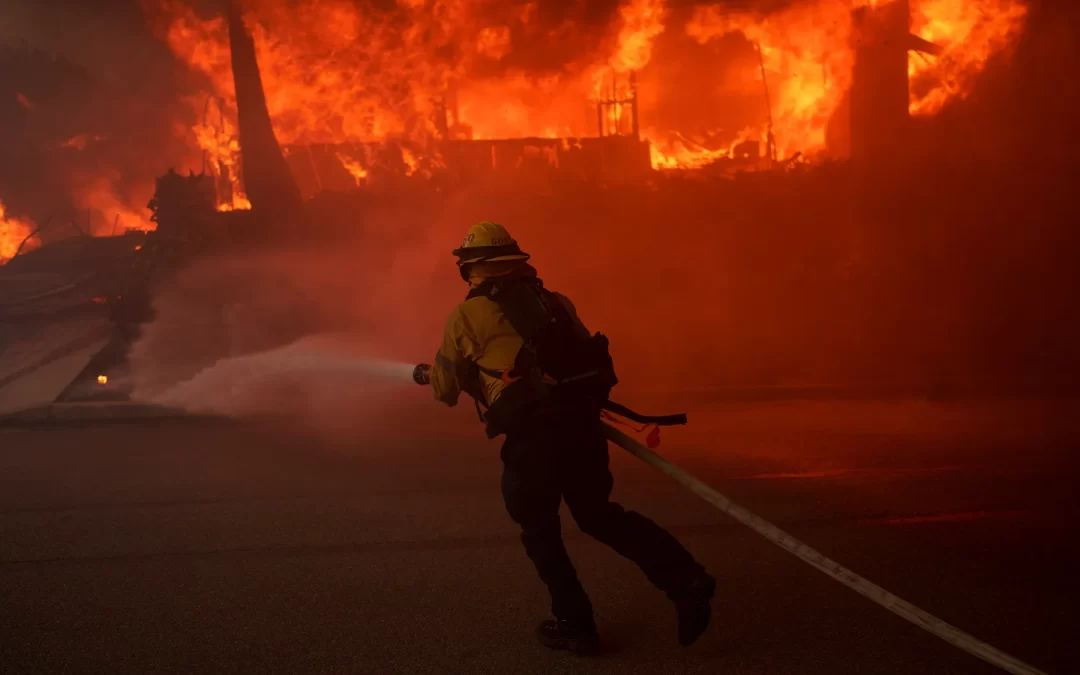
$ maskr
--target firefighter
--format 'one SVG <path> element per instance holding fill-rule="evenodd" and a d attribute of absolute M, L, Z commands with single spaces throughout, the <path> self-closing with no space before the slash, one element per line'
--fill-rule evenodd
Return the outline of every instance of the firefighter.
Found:
<path fill-rule="evenodd" d="M 545 290 L 528 258 L 503 226 L 485 221 L 471 227 L 456 254 L 461 277 L 469 284 L 468 298 L 450 314 L 441 348 L 427 376 L 437 400 L 453 407 L 463 391 L 474 398 L 490 438 L 504 434 L 502 492 L 509 515 L 520 527 L 524 548 L 550 593 L 553 618 L 537 627 L 537 639 L 547 647 L 583 654 L 595 651 L 599 644 L 592 606 L 567 553 L 561 534 L 559 511 L 563 499 L 580 529 L 636 563 L 651 582 L 667 594 L 676 607 L 679 642 L 686 647 L 698 639 L 709 624 L 715 581 L 673 536 L 651 520 L 610 500 L 613 479 L 599 412 L 616 380 L 605 336 L 589 334 L 567 297 Z"/>

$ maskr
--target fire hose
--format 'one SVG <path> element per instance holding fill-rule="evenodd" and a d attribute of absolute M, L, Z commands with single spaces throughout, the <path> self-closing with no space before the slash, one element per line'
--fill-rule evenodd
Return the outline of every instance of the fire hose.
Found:
<path fill-rule="evenodd" d="M 733 501 L 661 455 L 608 423 L 602 422 L 604 433 L 610 441 L 664 474 L 681 486 L 784 550 L 875 603 L 971 655 L 1014 675 L 1047 675 L 1046 673 L 986 643 L 917 607 L 841 565 Z M 414 368 L 413 378 L 419 385 L 430 385 L 430 366 L 422 364 Z"/>

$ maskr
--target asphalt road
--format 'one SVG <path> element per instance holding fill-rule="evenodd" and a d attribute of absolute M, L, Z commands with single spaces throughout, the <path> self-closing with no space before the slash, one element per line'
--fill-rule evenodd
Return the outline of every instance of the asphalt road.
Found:
<path fill-rule="evenodd" d="M 763 674 L 992 673 L 997 671 L 881 609 L 750 532 L 615 448 L 616 499 L 670 527 L 720 580 L 713 628 L 697 645 L 685 650 L 676 644 L 673 609 L 630 563 L 580 534 L 566 518 L 567 544 L 597 608 L 606 654 L 589 660 L 547 651 L 535 643 L 531 630 L 546 614 L 548 601 L 500 504 L 497 447 L 485 442 L 467 411 L 383 419 L 376 429 L 313 435 L 276 424 L 172 420 L 0 428 L 0 673 L 712 673 Z M 1078 673 L 1077 626 L 1076 480 L 1080 470 L 1080 402 L 938 402 L 725 404 L 691 410 L 692 427 L 668 433 L 660 451 L 710 484 L 845 565 L 938 616 L 1051 674 Z"/>

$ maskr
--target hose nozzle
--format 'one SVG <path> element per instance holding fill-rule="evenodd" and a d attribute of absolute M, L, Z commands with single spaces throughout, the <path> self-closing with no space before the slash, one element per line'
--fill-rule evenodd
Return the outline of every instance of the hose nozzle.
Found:
<path fill-rule="evenodd" d="M 413 371 L 413 380 L 419 385 L 430 385 L 430 375 L 431 365 L 427 364 L 417 364 Z"/>

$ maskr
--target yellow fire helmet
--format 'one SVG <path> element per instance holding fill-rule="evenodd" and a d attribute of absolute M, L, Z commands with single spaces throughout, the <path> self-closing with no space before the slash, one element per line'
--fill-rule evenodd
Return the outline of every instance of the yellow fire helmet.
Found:
<path fill-rule="evenodd" d="M 516 242 L 502 225 L 488 221 L 483 221 L 472 226 L 468 231 L 460 248 L 454 250 L 453 254 L 458 257 L 457 263 L 459 267 L 474 263 L 498 261 L 519 260 L 527 260 L 531 257 L 522 251 Z"/>

